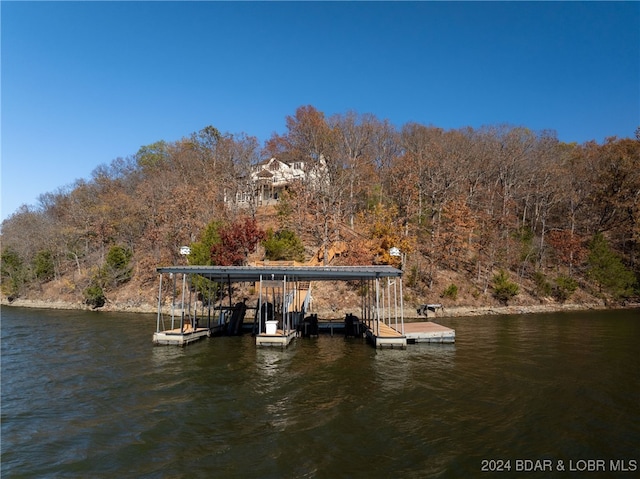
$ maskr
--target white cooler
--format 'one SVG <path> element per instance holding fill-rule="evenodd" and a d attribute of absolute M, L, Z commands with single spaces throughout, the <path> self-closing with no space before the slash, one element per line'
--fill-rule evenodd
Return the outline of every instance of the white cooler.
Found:
<path fill-rule="evenodd" d="M 272 320 L 270 320 L 265 322 L 266 326 L 266 334 L 269 335 L 275 335 L 277 332 L 277 327 L 278 321 Z"/>

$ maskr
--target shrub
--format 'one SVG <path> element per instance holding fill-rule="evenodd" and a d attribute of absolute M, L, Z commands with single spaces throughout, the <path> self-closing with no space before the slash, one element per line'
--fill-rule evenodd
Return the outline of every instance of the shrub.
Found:
<path fill-rule="evenodd" d="M 419 270 L 417 265 L 413 265 L 407 274 L 407 278 L 406 282 L 407 286 L 412 288 L 416 286 L 418 282 L 419 274 Z"/>
<path fill-rule="evenodd" d="M 109 283 L 115 286 L 126 282 L 130 280 L 132 275 L 132 269 L 129 265 L 132 255 L 132 253 L 130 249 L 119 246 L 112 246 L 107 255 L 105 263 L 100 273 L 105 283 Z"/>
<path fill-rule="evenodd" d="M 200 241 L 191 244 L 190 249 L 190 254 L 187 256 L 189 265 L 212 265 L 211 250 L 214 245 L 218 245 L 221 241 L 219 232 L 223 225 L 220 221 L 211 221 L 200 235 Z"/>
<path fill-rule="evenodd" d="M 262 243 L 265 249 L 265 259 L 272 261 L 285 260 L 304 261 L 304 246 L 301 240 L 293 231 L 287 229 L 283 229 L 274 233 L 271 229 L 267 233 L 266 238 Z"/>
<path fill-rule="evenodd" d="M 532 261 L 535 256 L 535 249 L 533 245 L 534 235 L 533 231 L 527 227 L 523 227 L 512 235 L 514 238 L 520 241 L 521 245 L 520 260 L 522 262 Z"/>
<path fill-rule="evenodd" d="M 115 287 L 130 280 L 132 275 L 132 269 L 129 264 L 132 254 L 130 249 L 119 246 L 112 246 L 107 255 L 104 265 L 92 273 L 91 284 L 82 292 L 85 299 L 85 304 L 92 306 L 94 309 L 102 307 L 106 302 L 106 298 L 104 293 L 104 289 L 110 286 Z"/>
<path fill-rule="evenodd" d="M 594 236 L 589 246 L 589 253 L 588 257 L 589 269 L 589 275 L 598 285 L 601 293 L 606 292 L 610 294 L 614 299 L 618 300 L 632 296 L 636 282 L 636 278 L 632 271 L 626 268 L 619 256 L 610 248 L 604 236 L 600 232 Z"/>
<path fill-rule="evenodd" d="M 0 272 L 1 280 L 0 284 L 3 293 L 7 295 L 11 299 L 19 296 L 23 287 L 27 281 L 27 270 L 22 259 L 18 253 L 6 247 L 2 252 L 0 260 Z"/>
<path fill-rule="evenodd" d="M 94 281 L 90 286 L 85 289 L 83 293 L 85 300 L 85 304 L 92 306 L 93 310 L 102 307 L 106 302 L 106 298 L 102 288 L 99 284 Z"/>
<path fill-rule="evenodd" d="M 232 223 L 222 226 L 218 231 L 220 242 L 213 245 L 211 249 L 211 258 L 212 264 L 219 265 L 245 265 L 250 252 L 255 250 L 256 246 L 265 238 L 265 232 L 259 228 L 256 219 L 251 217 L 245 217 L 239 219 Z"/>
<path fill-rule="evenodd" d="M 493 287 L 494 291 L 493 294 L 496 299 L 505 304 L 519 293 L 519 286 L 515 283 L 510 281 L 508 275 L 504 270 L 500 270 L 493 278 Z"/>
<path fill-rule="evenodd" d="M 561 302 L 565 302 L 576 290 L 578 285 L 577 281 L 572 278 L 567 276 L 562 275 L 555 279 L 554 295 L 557 300 Z"/>
<path fill-rule="evenodd" d="M 448 298 L 454 301 L 457 299 L 458 291 L 458 286 L 452 283 L 446 288 L 442 294 L 443 299 L 444 298 Z"/>
<path fill-rule="evenodd" d="M 217 220 L 209 223 L 200 236 L 200 241 L 191 244 L 190 249 L 190 253 L 187 257 L 189 265 L 212 265 L 211 251 L 214 245 L 219 245 L 221 241 L 219 231 L 223 227 L 223 223 Z M 204 302 L 208 305 L 212 298 L 217 297 L 220 285 L 217 283 L 196 274 L 191 280 L 192 287 L 196 290 L 202 293 Z"/>
<path fill-rule="evenodd" d="M 550 296 L 553 292 L 553 288 L 551 284 L 547 281 L 546 277 L 541 271 L 536 271 L 534 275 L 534 280 L 536 287 L 536 294 L 538 298 L 542 298 Z"/>
<path fill-rule="evenodd" d="M 37 279 L 44 282 L 52 280 L 54 277 L 55 271 L 55 267 L 52 255 L 50 251 L 42 250 L 37 253 L 34 260 L 34 273 Z"/>

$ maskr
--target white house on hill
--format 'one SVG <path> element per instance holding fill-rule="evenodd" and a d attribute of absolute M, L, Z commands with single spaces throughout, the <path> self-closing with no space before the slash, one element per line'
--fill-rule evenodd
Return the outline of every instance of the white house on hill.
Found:
<path fill-rule="evenodd" d="M 266 204 L 277 201 L 279 194 L 292 182 L 296 180 L 305 180 L 304 162 L 294 162 L 290 164 L 286 163 L 275 158 L 271 158 L 255 165 L 251 174 L 252 182 L 256 188 L 257 192 L 256 197 L 258 204 Z"/>
<path fill-rule="evenodd" d="M 294 181 L 302 181 L 319 177 L 317 167 L 310 170 L 305 169 L 305 161 L 284 162 L 272 157 L 271 159 L 263 161 L 253 166 L 251 174 L 251 181 L 253 188 L 253 193 L 243 193 L 238 195 L 237 200 L 240 203 L 247 203 L 253 200 L 258 205 L 267 205 L 277 203 L 279 197 L 284 190 Z M 321 157 L 320 164 L 322 169 L 325 170 L 325 161 Z"/>

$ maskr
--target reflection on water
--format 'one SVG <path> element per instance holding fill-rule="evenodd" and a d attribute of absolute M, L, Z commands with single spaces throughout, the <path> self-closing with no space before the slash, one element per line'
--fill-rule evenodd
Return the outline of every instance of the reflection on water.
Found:
<path fill-rule="evenodd" d="M 410 368 L 407 367 L 406 356 L 403 356 L 404 350 L 396 350 L 389 349 L 385 350 L 377 350 L 374 359 L 376 364 L 373 368 L 373 372 L 381 389 L 390 392 L 394 390 L 401 390 L 405 388 L 406 384 L 410 377 L 411 373 Z"/>
<path fill-rule="evenodd" d="M 285 373 L 290 364 L 293 353 L 293 348 L 284 348 L 266 347 L 264 348 L 256 348 L 256 371 L 261 375 L 271 378 L 279 373 Z"/>
<path fill-rule="evenodd" d="M 640 416 L 638 410 L 640 357 L 637 353 L 640 330 L 638 311 L 448 319 L 445 324 L 457 330 L 457 344 L 410 344 L 406 350 L 375 350 L 362 340 L 322 335 L 316 339 L 296 339 L 287 349 L 256 348 L 252 336 L 212 338 L 183 348 L 152 346 L 155 316 L 26 310 L 2 308 L 2 477 L 315 477 L 478 477 L 482 459 L 535 459 L 574 460 L 593 458 L 639 460 Z"/>
<path fill-rule="evenodd" d="M 186 348 L 178 347 L 153 347 L 151 350 L 151 360 L 154 367 L 161 368 L 170 366 L 174 363 L 185 357 L 187 352 Z"/>

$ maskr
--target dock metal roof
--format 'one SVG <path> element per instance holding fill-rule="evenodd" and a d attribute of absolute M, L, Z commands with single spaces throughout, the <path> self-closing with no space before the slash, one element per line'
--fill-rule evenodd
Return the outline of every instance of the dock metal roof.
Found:
<path fill-rule="evenodd" d="M 402 277 L 402 271 L 391 266 L 381 265 L 373 265 L 369 266 L 235 266 L 173 266 L 156 268 L 159 273 L 197 274 L 210 280 L 220 282 L 256 282 L 261 280 L 282 279 L 286 276 L 287 281 L 341 281 L 371 279 L 389 277 Z"/>

